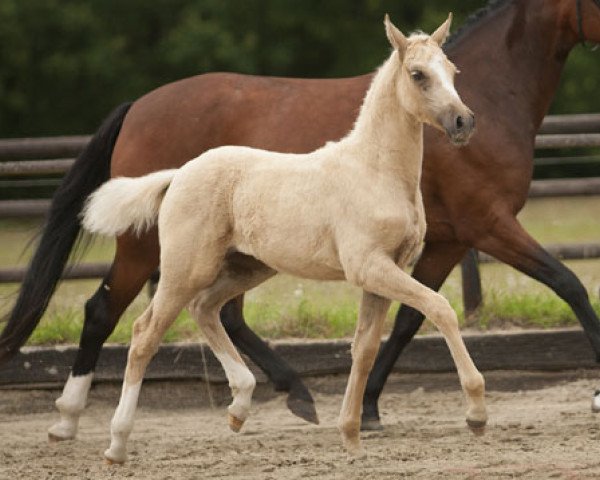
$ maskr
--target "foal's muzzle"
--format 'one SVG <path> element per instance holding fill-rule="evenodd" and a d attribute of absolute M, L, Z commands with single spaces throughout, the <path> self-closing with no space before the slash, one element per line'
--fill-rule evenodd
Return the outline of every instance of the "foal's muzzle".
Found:
<path fill-rule="evenodd" d="M 475 116 L 469 109 L 462 111 L 452 110 L 442 117 L 442 121 L 441 122 L 448 136 L 454 145 L 461 146 L 467 144 L 475 128 Z"/>

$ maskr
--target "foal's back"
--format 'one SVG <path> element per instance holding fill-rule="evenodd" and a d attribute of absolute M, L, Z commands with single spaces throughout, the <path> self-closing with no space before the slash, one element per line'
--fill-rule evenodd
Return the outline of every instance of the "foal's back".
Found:
<path fill-rule="evenodd" d="M 411 247 L 420 242 L 425 226 L 420 192 L 406 192 L 389 176 L 365 166 L 357 157 L 354 147 L 335 142 L 308 154 L 292 154 L 272 152 L 246 147 L 228 146 L 211 150 L 184 165 L 178 172 L 166 194 L 159 214 L 159 230 L 162 249 L 170 247 L 181 252 L 181 242 L 194 237 L 194 248 L 198 251 L 214 248 L 214 255 L 218 257 L 233 249 L 257 258 L 275 270 L 307 278 L 339 280 L 345 277 L 339 248 L 349 251 L 359 248 L 371 248 L 371 240 L 360 241 L 361 236 L 370 235 L 388 253 L 394 255 L 401 245 L 407 247 L 406 232 L 410 232 L 408 243 Z M 415 224 L 419 227 L 414 240 Z"/>

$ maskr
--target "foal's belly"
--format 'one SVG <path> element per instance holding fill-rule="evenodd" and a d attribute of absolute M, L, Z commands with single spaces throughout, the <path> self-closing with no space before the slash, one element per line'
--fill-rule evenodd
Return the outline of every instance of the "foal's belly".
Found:
<path fill-rule="evenodd" d="M 287 234 L 277 235 L 277 239 L 272 236 L 254 235 L 250 238 L 242 238 L 238 235 L 234 247 L 240 252 L 251 255 L 276 271 L 308 279 L 323 280 L 344 280 L 345 276 L 336 250 L 332 241 L 328 239 L 318 240 L 311 236 L 304 235 L 300 232 L 287 232 Z"/>

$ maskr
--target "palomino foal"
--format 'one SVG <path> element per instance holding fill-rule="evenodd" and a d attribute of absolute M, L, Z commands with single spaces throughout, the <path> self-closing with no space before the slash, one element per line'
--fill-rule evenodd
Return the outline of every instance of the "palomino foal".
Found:
<path fill-rule="evenodd" d="M 238 432 L 248 415 L 255 380 L 221 326 L 218 314 L 222 304 L 280 272 L 313 279 L 346 280 L 364 289 L 352 351 L 353 363 L 338 422 L 345 447 L 352 456 L 361 452 L 359 437 L 361 405 L 367 377 L 380 344 L 383 321 L 391 299 L 410 305 L 423 312 L 442 332 L 454 359 L 468 404 L 467 422 L 473 429 L 482 429 L 487 419 L 484 397 L 484 380 L 472 361 L 461 338 L 456 316 L 446 299 L 420 284 L 402 270 L 419 252 L 426 228 L 422 198 L 419 186 L 423 151 L 423 121 L 445 131 L 455 144 L 465 144 L 473 129 L 474 117 L 455 91 L 453 80 L 456 69 L 440 49 L 448 33 L 451 17 L 430 36 L 418 33 L 407 38 L 386 18 L 384 27 L 394 51 L 378 71 L 366 95 L 355 126 L 345 138 L 305 155 L 283 154 L 242 147 L 224 147 L 209 151 L 176 170 L 166 170 L 135 179 L 121 178 L 109 181 L 91 196 L 85 211 L 84 226 L 90 231 L 114 236 L 130 228 L 140 232 L 157 222 L 161 247 L 161 278 L 150 306 L 135 322 L 121 398 L 111 424 L 112 442 L 104 457 L 111 462 L 123 462 L 144 372 L 166 330 L 187 304 L 225 370 L 234 400 L 228 408 L 230 428 Z"/>

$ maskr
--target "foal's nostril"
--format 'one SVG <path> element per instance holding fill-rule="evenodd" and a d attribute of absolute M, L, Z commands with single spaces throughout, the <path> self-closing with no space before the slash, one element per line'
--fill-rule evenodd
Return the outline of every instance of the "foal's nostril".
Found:
<path fill-rule="evenodd" d="M 458 116 L 456 119 L 456 127 L 459 131 L 463 128 L 464 124 L 464 120 L 463 120 L 462 116 Z"/>

